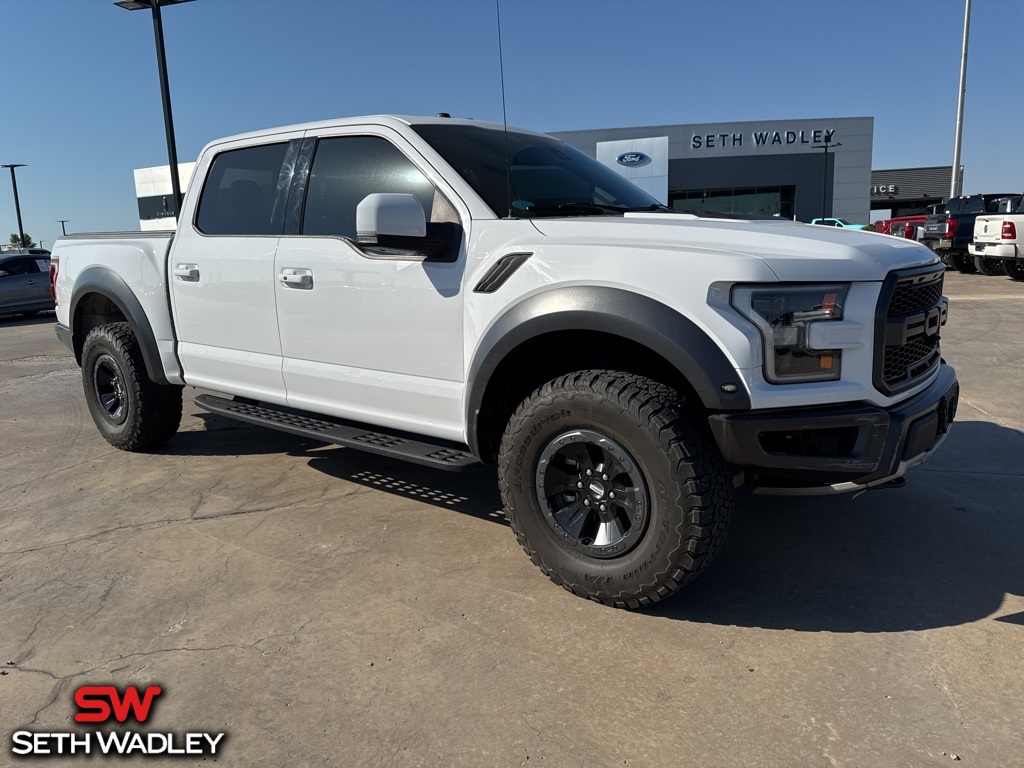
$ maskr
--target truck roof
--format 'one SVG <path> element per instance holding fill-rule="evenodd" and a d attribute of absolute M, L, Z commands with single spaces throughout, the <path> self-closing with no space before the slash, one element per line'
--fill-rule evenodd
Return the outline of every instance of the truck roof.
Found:
<path fill-rule="evenodd" d="M 469 126 L 500 131 L 506 129 L 503 124 L 466 118 L 456 118 L 432 116 L 413 116 L 393 114 L 378 114 L 380 115 L 357 116 L 302 123 L 243 133 L 217 139 L 209 143 L 207 147 L 238 140 L 270 136 L 289 132 L 326 129 L 335 127 L 377 125 L 395 128 L 402 126 L 431 125 Z M 540 134 L 539 132 L 510 125 L 507 129 L 522 133 Z"/>

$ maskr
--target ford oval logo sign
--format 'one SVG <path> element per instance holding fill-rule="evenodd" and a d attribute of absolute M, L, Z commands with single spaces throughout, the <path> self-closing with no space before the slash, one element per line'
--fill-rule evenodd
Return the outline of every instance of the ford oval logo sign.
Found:
<path fill-rule="evenodd" d="M 641 152 L 628 152 L 619 155 L 616 160 L 620 165 L 632 167 L 645 165 L 651 161 L 651 158 L 647 155 Z"/>

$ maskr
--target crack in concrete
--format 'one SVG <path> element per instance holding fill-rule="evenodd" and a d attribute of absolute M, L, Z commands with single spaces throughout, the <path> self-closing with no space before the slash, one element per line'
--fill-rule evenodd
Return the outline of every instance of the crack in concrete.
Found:
<path fill-rule="evenodd" d="M 169 653 L 202 653 L 217 652 L 229 649 L 258 652 L 258 658 L 278 652 L 286 646 L 296 645 L 301 642 L 300 634 L 314 620 L 308 619 L 295 630 L 288 632 L 280 632 L 260 638 L 249 644 L 229 643 L 211 647 L 176 647 L 137 652 L 119 655 L 112 659 L 105 660 L 87 669 L 60 676 L 44 669 L 16 666 L 10 668 L 11 673 L 35 674 L 44 676 L 57 682 L 53 691 L 46 703 L 36 711 L 29 722 L 9 730 L 7 734 L 8 740 L 17 730 L 24 730 L 38 724 L 41 714 L 55 704 L 71 681 L 88 675 L 100 668 L 119 661 L 146 658 Z M 291 637 L 291 642 L 286 642 L 275 651 L 269 653 L 259 648 L 260 644 L 278 637 Z M 131 663 L 111 670 L 111 674 L 129 668 Z M 133 676 L 148 666 L 144 664 Z"/>

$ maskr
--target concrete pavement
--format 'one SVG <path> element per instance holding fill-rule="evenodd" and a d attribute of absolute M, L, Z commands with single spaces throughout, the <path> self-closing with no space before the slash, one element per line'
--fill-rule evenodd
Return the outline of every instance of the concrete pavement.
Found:
<path fill-rule="evenodd" d="M 0 320 L 0 666 L 1 765 L 10 762 L 11 732 L 72 729 L 74 690 L 83 684 L 161 685 L 164 689 L 146 726 L 155 730 L 228 732 L 217 761 L 232 766 L 799 766 L 942 766 L 1006 766 L 1022 764 L 1024 621 L 1024 418 L 1019 387 L 1024 375 L 1024 282 L 948 273 L 949 319 L 943 351 L 960 375 L 963 395 L 958 422 L 939 456 L 909 475 L 907 488 L 829 499 L 743 498 L 722 556 L 694 586 L 654 610 L 630 614 L 583 601 L 552 585 L 519 549 L 501 514 L 493 471 L 451 475 L 234 423 L 196 411 L 188 389 L 182 432 L 158 453 L 126 455 L 105 443 L 90 422 L 77 369 L 53 336 L 52 317 Z"/>

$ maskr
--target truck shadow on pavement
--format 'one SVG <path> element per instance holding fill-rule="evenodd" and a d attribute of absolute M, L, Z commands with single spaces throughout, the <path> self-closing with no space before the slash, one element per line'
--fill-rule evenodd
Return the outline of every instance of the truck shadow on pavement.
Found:
<path fill-rule="evenodd" d="M 934 459 L 909 474 L 907 486 L 899 490 L 876 490 L 857 496 L 803 498 L 741 495 L 723 551 L 700 579 L 671 599 L 643 612 L 648 615 L 681 621 L 809 632 L 892 632 L 922 630 L 977 621 L 999 612 L 1006 593 L 1024 596 L 1024 471 L 1006 458 L 1024 452 L 1024 434 L 987 422 L 960 422 Z M 465 473 L 449 473 L 242 425 L 206 433 L 181 433 L 164 450 L 183 455 L 226 455 L 283 452 L 308 459 L 310 467 L 332 477 L 506 526 L 493 467 Z M 1005 611 L 995 620 L 1024 625 L 1024 615 Z"/>
<path fill-rule="evenodd" d="M 171 442 L 159 449 L 160 454 L 191 456 L 238 456 L 280 453 L 307 459 L 310 467 L 329 476 L 369 488 L 507 526 L 497 486 L 496 470 L 493 466 L 460 473 L 446 472 L 360 451 L 322 443 L 278 431 L 252 426 L 213 414 L 200 413 L 195 416 L 204 422 L 205 431 L 180 431 Z"/>
<path fill-rule="evenodd" d="M 696 622 L 797 631 L 858 632 L 891 632 L 921 630 L 978 621 L 999 612 L 1006 594 L 1024 595 L 1024 472 L 1006 457 L 1019 456 L 1024 448 L 1024 434 L 987 422 L 960 422 L 932 461 L 910 472 L 905 489 L 870 491 L 854 499 L 846 496 L 811 499 L 747 496 L 741 499 L 727 540 L 718 559 L 699 580 L 675 598 L 648 612 L 661 617 Z M 996 620 L 1024 625 L 1024 616 L 1005 609 Z"/>

